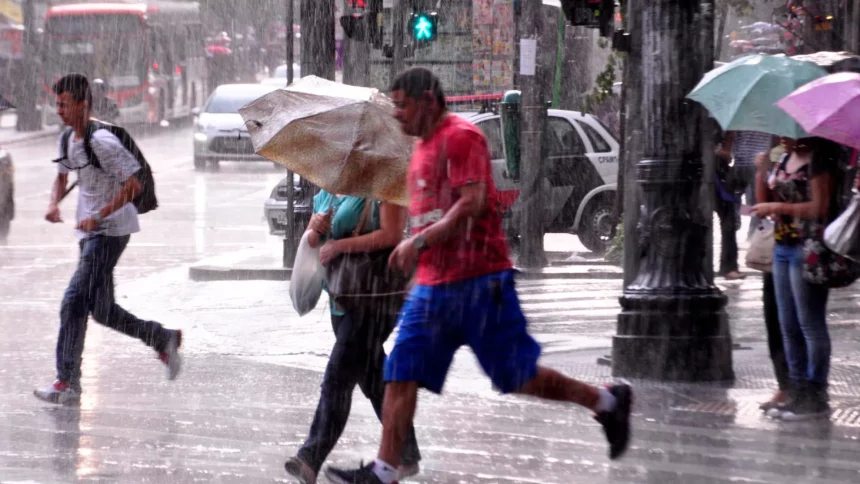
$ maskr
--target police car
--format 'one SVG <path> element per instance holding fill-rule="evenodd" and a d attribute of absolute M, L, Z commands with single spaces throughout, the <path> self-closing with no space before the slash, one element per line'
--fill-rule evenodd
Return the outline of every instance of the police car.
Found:
<path fill-rule="evenodd" d="M 614 208 L 617 184 L 619 145 L 608 129 L 594 116 L 574 111 L 549 109 L 548 114 L 544 174 L 542 184 L 544 196 L 544 226 L 549 233 L 568 233 L 577 235 L 584 246 L 595 253 L 602 253 L 607 249 L 615 231 Z M 486 136 L 492 161 L 493 177 L 501 198 L 506 233 L 514 246 L 518 242 L 522 204 L 519 199 L 521 181 L 509 177 L 500 115 L 491 110 L 484 112 L 460 112 L 456 114 L 475 124 Z"/>

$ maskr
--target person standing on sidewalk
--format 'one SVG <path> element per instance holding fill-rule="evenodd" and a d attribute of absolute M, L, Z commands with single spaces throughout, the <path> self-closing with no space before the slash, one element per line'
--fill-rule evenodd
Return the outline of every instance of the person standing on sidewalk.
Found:
<path fill-rule="evenodd" d="M 501 226 L 498 194 L 493 182 L 487 142 L 478 127 L 448 112 L 440 82 L 430 70 L 415 67 L 400 74 L 390 86 L 396 117 L 406 134 L 418 137 L 409 167 L 408 180 L 412 237 L 401 242 L 389 258 L 391 268 L 409 272 L 417 265 L 416 283 L 401 310 L 397 340 L 385 368 L 386 387 L 383 414 L 383 436 L 377 460 L 366 466 L 350 470 L 326 467 L 326 476 L 335 483 L 374 484 L 395 482 L 404 442 L 413 422 L 419 386 L 440 394 L 454 355 L 463 344 L 471 347 L 486 374 L 501 392 L 529 395 L 545 399 L 579 404 L 594 411 L 610 445 L 610 458 L 619 458 L 626 450 L 630 435 L 631 387 L 622 385 L 600 388 L 582 383 L 536 363 L 542 349 L 529 333 L 514 284 L 515 273 Z"/>
<path fill-rule="evenodd" d="M 731 157 L 725 150 L 726 143 L 731 143 L 729 133 L 722 141 L 716 152 L 715 166 L 715 200 L 714 208 L 719 218 L 721 231 L 720 246 L 719 269 L 717 274 L 728 280 L 737 280 L 744 279 L 745 275 L 740 272 L 738 261 L 738 247 L 736 237 L 736 233 L 740 226 L 737 208 L 739 203 L 739 198 L 735 192 L 732 177 Z"/>
<path fill-rule="evenodd" d="M 791 384 L 783 341 L 783 335 L 779 320 L 779 313 L 776 295 L 772 264 L 770 268 L 763 268 L 763 309 L 769 352 L 778 386 L 777 390 L 770 400 L 762 403 L 759 407 L 764 413 L 787 404 Z M 757 172 L 756 183 L 761 186 L 767 186 L 767 181 L 774 167 L 772 160 L 772 155 L 762 153 L 757 156 L 756 163 Z M 771 153 L 783 150 L 784 155 L 777 157 L 778 161 L 790 155 L 793 148 L 794 140 L 787 138 L 780 138 L 781 150 L 777 148 L 772 149 Z M 756 189 L 757 203 L 766 203 L 772 201 L 770 197 L 770 191 L 765 189 Z"/>
<path fill-rule="evenodd" d="M 327 364 L 321 387 L 321 394 L 308 437 L 296 456 L 289 458 L 285 464 L 286 472 L 304 484 L 315 484 L 320 470 L 345 428 L 351 411 L 352 395 L 357 384 L 370 402 L 381 421 L 385 385 L 383 375 L 386 354 L 383 345 L 396 325 L 397 313 L 402 303 L 402 295 L 363 298 L 359 307 L 344 308 L 332 301 L 330 306 L 332 325 L 336 340 Z M 350 253 L 373 252 L 394 247 L 402 240 L 408 214 L 406 209 L 389 203 L 380 203 L 354 196 L 334 195 L 322 190 L 314 198 L 314 213 L 307 227 L 309 245 L 314 248 L 320 247 L 320 262 L 325 266 L 342 254 Z M 398 478 L 411 477 L 419 472 L 420 455 L 414 431 L 411 426 L 403 450 L 403 465 L 398 468 Z M 367 218 L 366 229 L 355 230 Z"/>
<path fill-rule="evenodd" d="M 788 421 L 827 417 L 830 411 L 827 388 L 830 365 L 831 345 L 826 319 L 829 290 L 826 285 L 810 283 L 804 276 L 805 253 L 803 248 L 811 224 L 827 223 L 834 215 L 836 191 L 840 178 L 836 161 L 828 155 L 829 143 L 819 138 L 805 138 L 796 141 L 790 155 L 784 158 L 766 183 L 762 176 L 758 177 L 758 188 L 768 193 L 767 199 L 775 201 L 755 204 L 752 211 L 759 217 L 772 217 L 776 218 L 773 269 L 774 286 L 791 384 L 789 402 L 768 411 L 768 415 Z"/>
<path fill-rule="evenodd" d="M 114 297 L 114 269 L 127 245 L 131 234 L 139 231 L 137 210 L 131 202 L 143 189 L 135 174 L 141 167 L 134 155 L 125 149 L 119 139 L 105 129 L 92 132 L 90 143 L 100 163 L 99 167 L 91 165 L 84 149 L 84 137 L 87 133 L 92 95 L 87 77 L 77 74 L 68 74 L 53 85 L 58 115 L 73 131 L 66 153 L 60 153 L 57 176 L 54 183 L 49 208 L 45 217 L 50 223 L 62 223 L 59 204 L 66 191 L 69 172 L 77 171 L 79 185 L 76 224 L 80 254 L 77 268 L 64 295 L 60 310 L 60 326 L 56 350 L 57 380 L 45 389 L 35 390 L 34 395 L 41 400 L 55 404 L 74 405 L 79 404 L 81 393 L 81 364 L 88 319 L 90 315 L 99 323 L 138 339 L 154 349 L 167 368 L 168 379 L 175 380 L 181 369 L 180 349 L 182 331 L 165 329 L 158 322 L 141 320 L 116 304 Z"/>
<path fill-rule="evenodd" d="M 732 131 L 727 134 L 721 155 L 734 159 L 732 171 L 733 184 L 737 194 L 744 194 L 745 202 L 750 206 L 756 204 L 756 172 L 755 161 L 758 154 L 769 152 L 777 143 L 777 138 L 771 134 L 752 131 Z M 761 221 L 754 214 L 751 219 L 747 236 L 749 240 Z M 741 205 L 737 204 L 735 209 L 739 220 Z"/>

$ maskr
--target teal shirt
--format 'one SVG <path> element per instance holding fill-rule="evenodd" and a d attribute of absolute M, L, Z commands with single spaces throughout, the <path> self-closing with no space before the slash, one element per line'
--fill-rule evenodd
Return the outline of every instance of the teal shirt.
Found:
<path fill-rule="evenodd" d="M 353 196 L 337 196 L 322 190 L 313 198 L 313 213 L 324 213 L 332 209 L 333 214 L 330 232 L 324 239 L 330 237 L 334 240 L 351 237 L 360 218 L 366 199 Z M 366 233 L 376 230 L 380 227 L 378 203 L 370 202 L 375 204 L 371 210 L 369 223 L 361 233 Z M 345 313 L 337 309 L 333 299 L 330 306 L 332 315 L 341 316 Z"/>

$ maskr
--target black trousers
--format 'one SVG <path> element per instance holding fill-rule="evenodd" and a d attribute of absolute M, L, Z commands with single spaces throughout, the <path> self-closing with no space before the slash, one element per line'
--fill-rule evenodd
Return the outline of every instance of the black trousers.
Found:
<path fill-rule="evenodd" d="M 783 339 L 781 327 L 779 322 L 773 275 L 769 272 L 763 274 L 763 302 L 764 314 L 770 357 L 772 361 L 776 378 L 780 390 L 788 390 L 790 384 L 788 368 L 783 343 Z"/>
<path fill-rule="evenodd" d="M 317 473 L 336 444 L 344 429 L 349 417 L 354 389 L 357 384 L 364 395 L 368 398 L 381 422 L 384 391 L 384 366 L 386 355 L 382 345 L 394 329 L 396 322 L 396 311 L 380 311 L 375 307 L 369 306 L 361 310 L 349 311 L 343 316 L 332 316 L 332 323 L 336 338 L 324 375 L 320 398 L 307 440 L 299 451 L 297 455 Z M 413 427 L 405 441 L 402 463 L 406 465 L 417 463 L 421 458 Z"/>
<path fill-rule="evenodd" d="M 739 270 L 738 259 L 738 247 L 736 237 L 736 233 L 738 226 L 737 221 L 736 204 L 723 200 L 718 197 L 715 203 L 715 209 L 720 221 L 721 240 L 719 269 L 718 273 L 722 275 Z"/>

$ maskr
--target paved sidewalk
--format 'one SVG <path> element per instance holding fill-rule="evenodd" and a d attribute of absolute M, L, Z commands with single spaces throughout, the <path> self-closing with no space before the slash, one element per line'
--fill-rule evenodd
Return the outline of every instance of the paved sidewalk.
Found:
<path fill-rule="evenodd" d="M 35 401 L 29 394 L 35 384 L 48 383 L 55 332 L 35 318 L 33 307 L 9 305 L 13 297 L 0 295 L 6 309 L 3 331 L 16 337 L 0 339 L 5 365 L 0 371 L 0 483 L 106 482 L 111 483 L 288 483 L 281 464 L 304 440 L 318 394 L 322 368 L 333 340 L 324 299 L 315 311 L 300 318 L 290 309 L 286 283 L 267 281 L 193 283 L 188 280 L 185 266 L 118 286 L 123 306 L 186 331 L 186 369 L 175 383 L 165 382 L 161 365 L 145 347 L 96 325 L 90 325 L 84 368 L 85 395 L 81 410 L 54 408 Z M 585 411 L 526 398 L 497 396 L 466 349 L 457 354 L 444 399 L 422 393 L 416 426 L 424 458 L 418 482 L 449 483 L 693 483 L 770 482 L 837 483 L 860 482 L 860 419 L 860 341 L 856 288 L 835 293 L 830 309 L 831 331 L 834 339 L 833 392 L 835 412 L 830 422 L 783 424 L 761 417 L 755 406 L 773 391 L 760 308 L 761 280 L 756 278 L 721 285 L 729 296 L 733 335 L 740 347 L 734 352 L 737 381 L 732 385 L 673 385 L 636 381 L 635 439 L 627 457 L 610 463 L 600 430 Z M 619 281 L 550 280 L 519 282 L 521 298 L 534 334 L 545 346 L 543 362 L 595 384 L 611 378 L 609 368 L 595 363 L 608 350 L 618 309 Z M 329 462 L 345 465 L 373 457 L 380 430 L 368 404 L 357 393 L 349 426 Z M 55 312 L 55 301 L 46 302 L 45 311 Z"/>

